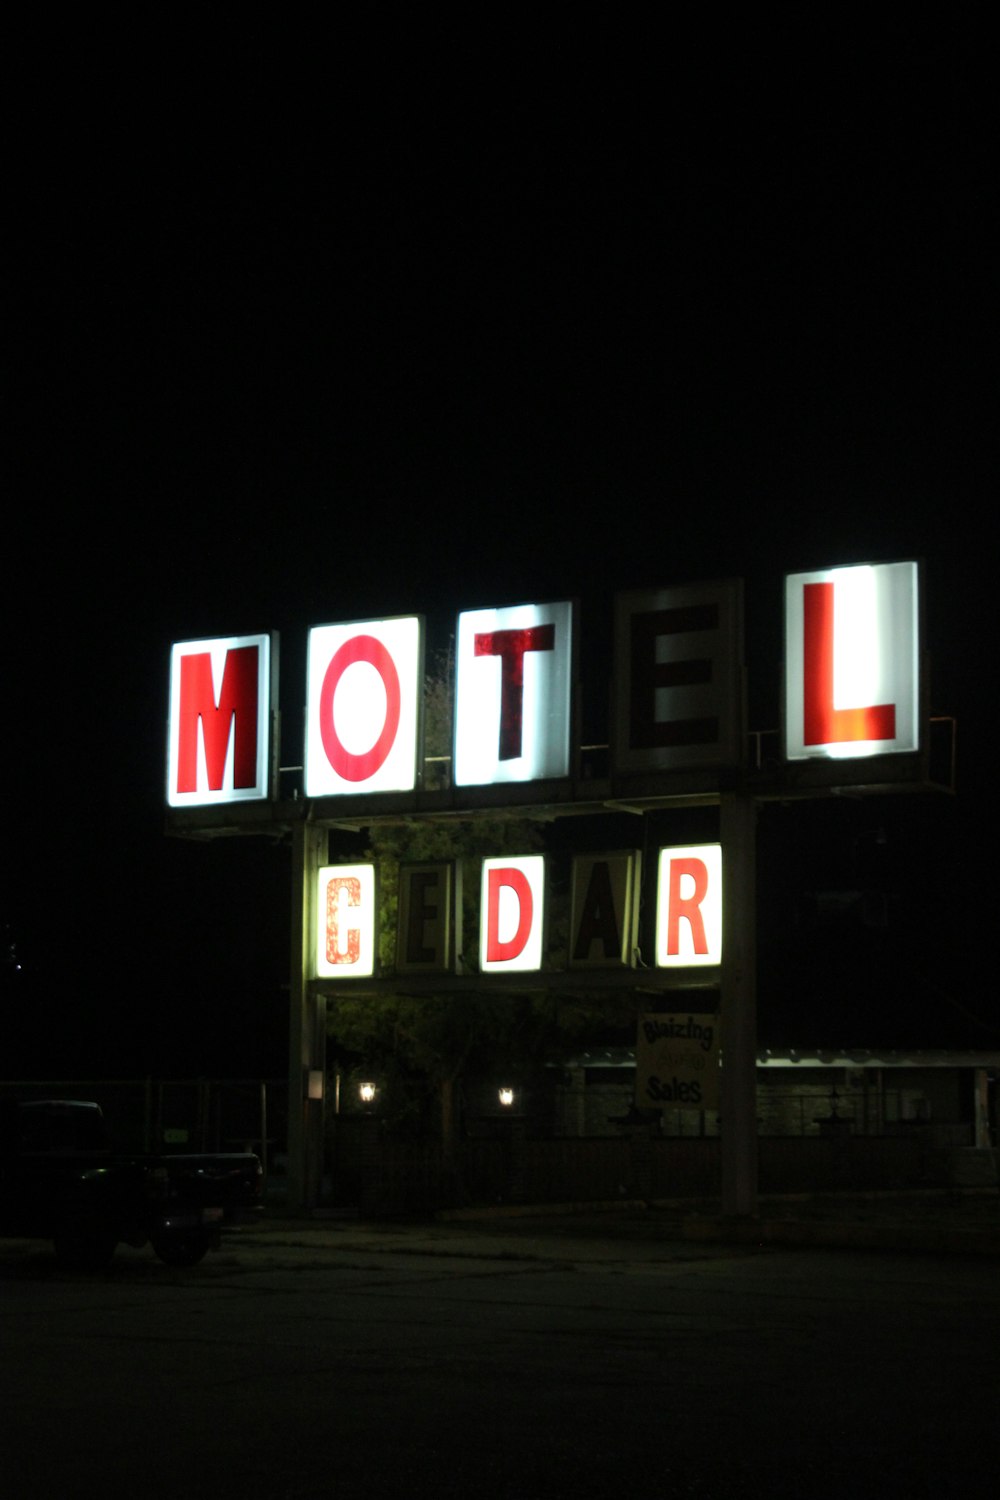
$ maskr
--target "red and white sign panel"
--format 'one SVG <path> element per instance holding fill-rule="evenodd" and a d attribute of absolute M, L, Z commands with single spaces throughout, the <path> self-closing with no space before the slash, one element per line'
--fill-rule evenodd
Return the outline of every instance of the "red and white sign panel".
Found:
<path fill-rule="evenodd" d="M 720 844 L 666 848 L 660 849 L 656 912 L 656 964 L 660 967 L 695 967 L 720 965 L 722 953 L 722 849 Z"/>
<path fill-rule="evenodd" d="M 785 752 L 788 759 L 861 757 L 915 751 L 919 748 L 919 662 L 918 565 L 914 561 L 888 564 L 853 566 L 787 575 L 785 597 L 786 653 Z"/>
<path fill-rule="evenodd" d="M 545 858 L 541 855 L 488 858 L 483 863 L 481 897 L 480 966 L 482 972 L 536 971 L 542 967 L 543 948 L 545 877 Z"/>
<path fill-rule="evenodd" d="M 639 851 L 622 851 L 607 854 L 575 856 L 573 862 L 569 960 L 570 968 L 630 967 L 633 963 L 637 939 L 641 855 Z"/>
<path fill-rule="evenodd" d="M 573 661 L 573 604 L 568 602 L 462 612 L 459 616 L 457 640 L 454 780 L 456 785 L 479 785 L 562 777 L 569 775 Z"/>
<path fill-rule="evenodd" d="M 323 867 L 318 874 L 316 974 L 321 978 L 354 978 L 372 976 L 375 965 L 375 936 L 377 928 L 375 868 L 371 863 Z"/>
<path fill-rule="evenodd" d="M 738 764 L 743 755 L 742 710 L 742 585 L 736 580 L 619 594 L 616 599 L 614 755 L 616 770 L 627 772 Z"/>
<path fill-rule="evenodd" d="M 416 782 L 418 738 L 423 679 L 423 620 L 419 617 L 400 617 L 392 619 L 315 627 L 310 631 L 308 651 L 305 768 L 305 792 L 310 797 L 413 789 Z"/>
<path fill-rule="evenodd" d="M 170 807 L 198 806 L 269 797 L 269 736 L 272 702 L 272 639 L 268 633 L 177 643 L 171 649 L 167 802 Z"/>

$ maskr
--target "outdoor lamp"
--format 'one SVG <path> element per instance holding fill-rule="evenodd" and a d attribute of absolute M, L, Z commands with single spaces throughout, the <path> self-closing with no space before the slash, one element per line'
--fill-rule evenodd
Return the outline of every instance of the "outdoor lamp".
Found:
<path fill-rule="evenodd" d="M 376 1086 L 372 1081 L 361 1082 L 359 1091 L 362 1102 L 366 1104 L 372 1103 L 374 1099 L 376 1091 Z"/>
<path fill-rule="evenodd" d="M 510 1087 L 504 1086 L 499 1089 L 498 1094 L 499 1101 L 502 1106 L 507 1107 L 512 1106 L 514 1099 L 514 1090 Z"/>

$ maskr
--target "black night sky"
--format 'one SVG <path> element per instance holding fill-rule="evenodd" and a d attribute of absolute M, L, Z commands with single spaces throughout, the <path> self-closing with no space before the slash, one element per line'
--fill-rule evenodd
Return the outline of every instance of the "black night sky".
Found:
<path fill-rule="evenodd" d="M 226 35 L 168 20 L 55 36 L 22 28 L 5 49 L 7 260 L 4 343 L 2 1016 L 0 1075 L 284 1074 L 288 899 L 286 851 L 264 843 L 190 845 L 163 838 L 167 656 L 172 640 L 268 629 L 280 631 L 285 764 L 299 762 L 306 630 L 316 623 L 422 611 L 432 647 L 445 644 L 459 608 L 575 595 L 582 603 L 586 734 L 600 734 L 615 590 L 733 576 L 745 579 L 751 727 L 778 726 L 784 570 L 916 556 L 924 561 L 932 712 L 959 720 L 958 796 L 764 810 L 760 826 L 761 1040 L 839 1045 L 1000 1046 L 1000 1011 L 986 965 L 995 903 L 989 761 L 995 729 L 990 519 L 996 501 L 995 104 L 980 37 L 961 23 L 755 20 L 722 36 L 574 21 L 546 35 L 516 17 L 477 26 L 427 17 L 413 33 L 296 32 L 249 5 Z M 808 893 L 859 884 L 889 893 L 889 925 L 844 932 L 816 918 Z"/>

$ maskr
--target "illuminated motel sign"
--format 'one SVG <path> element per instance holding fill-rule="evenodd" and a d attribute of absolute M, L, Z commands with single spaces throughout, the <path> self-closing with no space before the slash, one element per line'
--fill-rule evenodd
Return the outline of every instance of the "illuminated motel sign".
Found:
<path fill-rule="evenodd" d="M 168 734 L 168 806 L 180 808 L 267 798 L 271 795 L 270 774 L 270 726 L 276 694 L 277 674 L 273 664 L 272 637 L 267 633 L 176 643 L 171 650 Z"/>
<path fill-rule="evenodd" d="M 719 844 L 667 848 L 660 851 L 656 897 L 655 966 L 677 968 L 719 966 L 722 954 L 722 852 Z M 547 869 L 545 855 L 496 856 L 482 861 L 479 960 L 480 973 L 497 975 L 540 971 L 544 966 Z M 574 860 L 569 967 L 635 967 L 640 858 L 637 850 L 606 855 L 581 855 Z M 318 876 L 316 974 L 323 979 L 369 978 L 375 973 L 378 914 L 374 864 L 367 863 L 324 867 Z M 454 972 L 458 866 L 437 862 L 401 866 L 395 970 L 402 974 Z"/>
<path fill-rule="evenodd" d="M 375 972 L 377 915 L 375 868 L 371 863 L 323 867 L 318 874 L 316 974 L 322 978 L 369 978 Z"/>
<path fill-rule="evenodd" d="M 571 602 L 462 612 L 459 616 L 456 649 L 456 688 L 454 780 L 456 787 L 566 777 L 570 773 L 571 710 L 574 638 Z"/>
<path fill-rule="evenodd" d="M 657 889 L 655 959 L 657 967 L 699 967 L 720 965 L 722 955 L 722 846 L 717 844 L 660 849 Z"/>
<path fill-rule="evenodd" d="M 614 686 L 614 764 L 622 772 L 738 764 L 742 754 L 742 587 L 738 580 L 621 594 L 616 597 L 616 666 Z"/>
<path fill-rule="evenodd" d="M 784 749 L 787 761 L 821 760 L 833 785 L 838 760 L 920 750 L 920 611 L 918 563 L 900 562 L 793 573 L 785 579 Z M 618 594 L 616 599 L 611 760 L 613 774 L 655 796 L 657 773 L 712 771 L 740 765 L 743 755 L 742 584 L 733 581 Z M 457 619 L 453 787 L 473 787 L 571 777 L 577 625 L 575 604 L 567 601 L 462 612 Z M 309 632 L 303 786 L 308 798 L 414 791 L 420 780 L 425 625 L 419 615 L 318 626 Z M 173 810 L 273 798 L 271 729 L 277 698 L 277 638 L 261 633 L 174 644 L 170 661 L 167 803 Z M 573 969 L 631 967 L 636 960 L 640 865 L 637 851 L 579 856 L 574 865 L 567 964 Z M 660 967 L 706 966 L 720 963 L 722 860 L 718 844 L 662 851 L 657 872 L 655 962 Z M 483 872 L 481 969 L 494 974 L 542 967 L 546 869 L 542 856 L 486 861 Z M 397 972 L 453 972 L 460 943 L 460 866 L 402 867 Z M 322 978 L 372 974 L 376 963 L 374 888 L 360 866 L 324 871 L 317 972 Z"/>
<path fill-rule="evenodd" d="M 506 973 L 541 970 L 544 953 L 546 859 L 541 855 L 485 859 L 482 874 L 480 965 L 483 972 Z M 368 863 L 324 867 L 318 874 L 316 976 L 325 979 L 368 978 L 375 972 L 377 919 L 375 867 Z M 412 864 L 401 868 L 399 923 L 397 933 L 397 969 L 403 973 L 444 972 L 454 964 L 455 945 L 452 938 L 453 900 L 457 888 L 454 868 L 445 863 Z"/>
<path fill-rule="evenodd" d="M 785 690 L 785 752 L 788 759 L 845 759 L 919 750 L 919 633 L 918 564 L 911 562 L 837 568 L 788 575 L 785 588 L 786 685 Z"/>
<path fill-rule="evenodd" d="M 792 573 L 785 581 L 785 756 L 791 760 L 878 756 L 919 750 L 920 679 L 919 568 L 915 561 Z M 618 594 L 616 599 L 612 742 L 612 769 L 623 776 L 739 765 L 743 755 L 742 584 L 732 581 Z M 570 777 L 577 624 L 572 602 L 464 611 L 457 619 L 453 785 L 474 786 Z M 419 779 L 425 629 L 419 616 L 318 626 L 309 633 L 306 697 L 305 792 L 310 797 L 413 790 Z M 270 798 L 270 726 L 276 698 L 276 649 L 269 634 L 181 642 L 171 652 L 167 801 L 174 808 Z"/>
<path fill-rule="evenodd" d="M 545 858 L 542 854 L 514 858 L 508 857 L 489 858 L 483 861 L 481 899 L 480 944 L 480 970 L 485 973 L 504 973 L 534 971 L 542 968 L 545 903 Z"/>
<path fill-rule="evenodd" d="M 412 790 L 416 783 L 418 732 L 423 689 L 423 622 L 419 617 L 409 617 L 317 627 L 309 632 L 307 679 L 305 771 L 306 796 L 316 797 L 350 793 Z"/>

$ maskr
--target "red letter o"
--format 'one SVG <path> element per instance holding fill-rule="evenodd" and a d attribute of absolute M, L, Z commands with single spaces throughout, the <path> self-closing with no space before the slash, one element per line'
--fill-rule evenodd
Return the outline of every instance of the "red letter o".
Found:
<path fill-rule="evenodd" d="M 319 707 L 320 732 L 325 752 L 333 769 L 346 780 L 357 783 L 366 780 L 376 773 L 389 755 L 399 727 L 401 696 L 399 678 L 392 657 L 382 642 L 369 635 L 359 635 L 348 640 L 338 649 L 327 668 L 321 689 Z M 343 746 L 335 728 L 333 710 L 335 694 L 341 678 L 348 666 L 364 661 L 374 667 L 381 677 L 387 700 L 385 721 L 381 732 L 371 749 L 361 754 L 350 752 Z"/>

